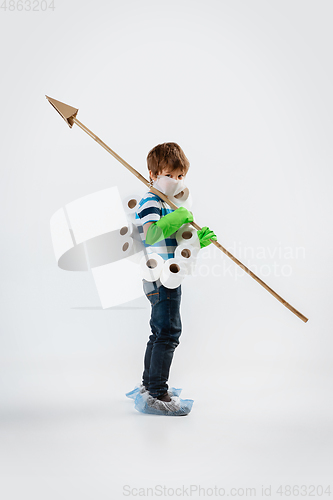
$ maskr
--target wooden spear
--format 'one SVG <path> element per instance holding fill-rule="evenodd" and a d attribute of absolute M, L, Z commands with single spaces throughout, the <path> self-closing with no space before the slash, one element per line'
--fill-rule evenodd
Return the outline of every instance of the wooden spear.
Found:
<path fill-rule="evenodd" d="M 77 109 L 47 96 L 46 97 L 49 102 L 72 129 L 73 124 L 76 124 L 122 164 L 129 170 L 153 192 L 156 194 L 167 203 L 175 210 L 178 208 L 166 195 L 150 185 L 149 181 L 145 178 L 123 159 L 108 146 L 97 136 L 76 118 L 79 109 Z M 236 258 L 218 242 L 213 240 L 209 240 L 248 274 L 262 286 L 286 307 L 303 321 L 305 323 L 309 320 L 280 296 L 262 280 Z M 202 230 L 195 222 L 191 222 L 192 226 L 198 230 Z"/>

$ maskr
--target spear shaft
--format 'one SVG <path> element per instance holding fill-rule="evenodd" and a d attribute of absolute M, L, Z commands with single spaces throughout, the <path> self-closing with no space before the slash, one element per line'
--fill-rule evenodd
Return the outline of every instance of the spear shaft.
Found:
<path fill-rule="evenodd" d="M 144 177 L 123 159 L 106 144 L 95 134 L 90 130 L 81 122 L 77 118 L 78 109 L 72 107 L 46 96 L 51 105 L 54 107 L 71 128 L 75 122 L 76 124 L 124 166 L 131 172 L 153 192 L 166 202 L 172 208 L 176 210 L 178 207 L 163 193 L 151 186 L 148 180 Z M 262 280 L 236 258 L 218 242 L 210 239 L 211 242 L 263 287 L 286 307 L 305 323 L 309 320 L 301 313 L 279 295 Z M 191 224 L 196 230 L 201 230 L 200 226 L 193 221 Z"/>

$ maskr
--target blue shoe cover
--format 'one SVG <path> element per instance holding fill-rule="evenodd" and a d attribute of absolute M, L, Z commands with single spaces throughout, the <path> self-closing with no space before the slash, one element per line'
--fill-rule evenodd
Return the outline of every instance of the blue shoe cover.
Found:
<path fill-rule="evenodd" d="M 144 386 L 141 384 L 142 385 L 137 385 L 133 390 L 125 394 L 128 398 L 135 400 L 135 399 L 137 395 L 140 391 L 144 392 L 145 390 Z"/>
<path fill-rule="evenodd" d="M 167 391 L 170 397 L 174 396 L 178 396 L 179 397 L 182 390 L 182 388 L 178 388 L 178 389 L 173 387 L 171 388 Z"/>
<path fill-rule="evenodd" d="M 137 385 L 133 390 L 125 394 L 128 398 L 135 400 L 136 397 L 139 392 L 144 393 L 142 392 L 146 392 L 146 391 L 145 387 L 141 384 L 142 385 Z M 167 391 L 170 397 L 175 396 L 179 396 L 182 390 L 183 389 L 179 388 L 177 389 L 172 387 Z"/>
<path fill-rule="evenodd" d="M 177 396 L 172 396 L 170 402 L 164 402 L 150 396 L 148 390 L 143 393 L 138 393 L 135 400 L 135 409 L 142 413 L 158 415 L 173 416 L 184 416 L 189 414 L 192 408 L 194 400 L 188 399 L 182 400 Z"/>

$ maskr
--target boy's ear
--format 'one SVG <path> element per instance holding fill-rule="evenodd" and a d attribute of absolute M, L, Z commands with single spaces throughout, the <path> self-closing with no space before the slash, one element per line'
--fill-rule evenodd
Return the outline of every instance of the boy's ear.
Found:
<path fill-rule="evenodd" d="M 156 180 L 156 176 L 153 175 L 151 170 L 149 170 L 149 173 L 150 179 L 155 180 Z"/>

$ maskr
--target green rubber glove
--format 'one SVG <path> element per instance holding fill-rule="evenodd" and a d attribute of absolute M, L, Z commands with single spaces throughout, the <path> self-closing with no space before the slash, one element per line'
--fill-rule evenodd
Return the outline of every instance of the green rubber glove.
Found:
<path fill-rule="evenodd" d="M 193 221 L 193 214 L 184 207 L 180 207 L 174 211 L 162 217 L 156 222 L 150 225 L 147 232 L 145 241 L 148 245 L 152 245 L 168 237 L 178 230 L 183 224 Z"/>
<path fill-rule="evenodd" d="M 216 237 L 215 233 L 206 226 L 204 226 L 201 230 L 197 231 L 197 234 L 199 238 L 201 248 L 208 246 L 211 242 L 210 239 L 217 241 L 217 237 Z"/>

